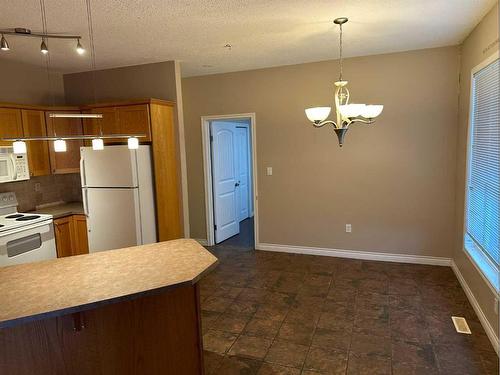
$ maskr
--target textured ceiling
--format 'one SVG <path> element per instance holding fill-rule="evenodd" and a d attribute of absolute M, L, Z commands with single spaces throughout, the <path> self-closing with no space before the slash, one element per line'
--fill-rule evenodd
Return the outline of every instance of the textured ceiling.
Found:
<path fill-rule="evenodd" d="M 357 56 L 451 45 L 461 42 L 471 30 L 494 4 L 495 0 L 237 0 L 91 0 L 94 22 L 94 35 L 97 65 L 99 69 L 178 59 L 182 62 L 183 76 L 199 75 L 325 60 L 338 57 L 338 30 L 330 20 L 345 15 L 351 19 L 345 27 L 345 56 Z M 89 46 L 85 0 L 46 0 L 48 32 L 82 34 L 85 47 Z M 0 14 L 0 28 L 26 27 L 37 31 L 41 29 L 41 21 L 39 0 L 7 0 L 2 2 Z M 90 69 L 89 53 L 79 57 L 74 51 L 74 42 L 56 40 L 49 43 L 52 68 L 64 72 L 76 72 Z M 0 59 L 22 61 L 32 64 L 43 64 L 39 48 L 40 41 L 31 38 L 7 37 L 12 51 L 0 54 Z M 231 50 L 224 48 L 225 43 L 233 45 Z"/>

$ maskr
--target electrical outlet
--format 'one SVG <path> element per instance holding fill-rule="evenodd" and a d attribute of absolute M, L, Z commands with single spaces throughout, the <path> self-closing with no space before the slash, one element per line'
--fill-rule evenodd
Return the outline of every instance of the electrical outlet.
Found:
<path fill-rule="evenodd" d="M 266 172 L 268 176 L 272 176 L 273 174 L 273 168 L 271 167 L 267 167 Z"/>
<path fill-rule="evenodd" d="M 346 224 L 345 230 L 347 233 L 351 233 L 352 232 L 352 228 L 351 224 Z"/>
<path fill-rule="evenodd" d="M 41 190 L 41 184 L 38 182 L 34 184 L 34 188 L 35 192 L 40 192 Z"/>

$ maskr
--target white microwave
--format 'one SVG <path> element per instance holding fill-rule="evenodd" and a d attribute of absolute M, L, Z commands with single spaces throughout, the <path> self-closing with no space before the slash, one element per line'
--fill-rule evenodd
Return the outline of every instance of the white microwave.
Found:
<path fill-rule="evenodd" d="M 14 154 L 12 147 L 0 147 L 0 183 L 10 182 L 17 181 L 28 180 L 30 177 L 28 162 L 26 154 Z"/>

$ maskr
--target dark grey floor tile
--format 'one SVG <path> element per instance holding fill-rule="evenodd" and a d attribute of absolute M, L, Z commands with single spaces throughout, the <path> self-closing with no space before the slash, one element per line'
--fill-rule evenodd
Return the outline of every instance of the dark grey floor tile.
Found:
<path fill-rule="evenodd" d="M 312 346 L 318 347 L 326 349 L 335 349 L 347 351 L 349 349 L 351 342 L 351 332 L 342 329 L 336 330 L 331 330 L 320 328 L 316 328 L 313 337 L 312 342 Z"/>
<path fill-rule="evenodd" d="M 350 352 L 348 359 L 347 375 L 391 375 L 391 359 L 388 357 L 379 356 L 375 355 L 361 355 Z"/>
<path fill-rule="evenodd" d="M 265 362 L 273 363 L 275 364 L 297 368 L 301 368 L 305 360 L 308 350 L 308 346 L 297 344 L 291 342 L 280 340 L 275 340 L 270 348 L 266 357 L 265 358 Z"/>
<path fill-rule="evenodd" d="M 277 334 L 282 323 L 279 321 L 268 319 L 264 319 L 253 317 L 247 324 L 243 332 L 245 335 L 264 336 L 262 337 L 272 338 L 276 337 Z"/>
<path fill-rule="evenodd" d="M 229 352 L 230 355 L 249 358 L 262 359 L 265 357 L 273 340 L 265 337 L 253 336 L 241 335 L 232 346 Z"/>
<path fill-rule="evenodd" d="M 259 370 L 258 375 L 300 375 L 301 371 L 299 369 L 288 367 L 267 363 L 263 363 Z"/>
<path fill-rule="evenodd" d="M 306 360 L 304 367 L 304 369 L 317 371 L 326 373 L 331 374 L 345 374 L 347 367 L 347 352 L 343 351 L 330 350 L 316 347 L 311 347 Z"/>
<path fill-rule="evenodd" d="M 220 375 L 252 375 L 257 374 L 261 366 L 262 362 L 257 360 L 252 359 L 233 356 L 226 356 L 222 361 L 220 366 L 216 370 L 215 374 Z"/>
<path fill-rule="evenodd" d="M 203 335 L 203 345 L 204 349 L 210 351 L 215 352 L 221 354 L 225 354 L 233 344 L 237 338 L 236 334 L 220 331 L 210 330 Z"/>
<path fill-rule="evenodd" d="M 285 321 L 282 325 L 279 331 L 278 335 L 278 339 L 283 340 L 290 341 L 298 344 L 305 345 L 310 345 L 314 331 L 314 327 L 309 326 L 302 324 L 293 323 L 289 323 Z"/>

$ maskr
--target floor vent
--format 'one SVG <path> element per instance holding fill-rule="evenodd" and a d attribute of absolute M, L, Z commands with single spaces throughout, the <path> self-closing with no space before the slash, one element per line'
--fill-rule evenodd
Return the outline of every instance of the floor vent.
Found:
<path fill-rule="evenodd" d="M 465 318 L 461 317 L 456 317 L 452 316 L 452 320 L 456 330 L 458 333 L 467 334 L 471 334 L 470 328 L 469 327 L 467 323 Z"/>

